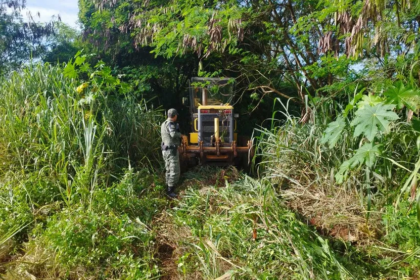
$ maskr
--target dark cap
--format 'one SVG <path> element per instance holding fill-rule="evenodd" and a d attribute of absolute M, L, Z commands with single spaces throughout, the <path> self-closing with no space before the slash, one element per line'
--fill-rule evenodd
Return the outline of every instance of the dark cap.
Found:
<path fill-rule="evenodd" d="M 176 117 L 174 116 L 179 114 L 178 113 L 176 109 L 172 108 L 168 110 L 168 117 L 171 118 Z"/>

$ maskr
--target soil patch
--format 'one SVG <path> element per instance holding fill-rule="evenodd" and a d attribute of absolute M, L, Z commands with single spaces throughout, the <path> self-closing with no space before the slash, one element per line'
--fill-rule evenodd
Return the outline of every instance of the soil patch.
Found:
<path fill-rule="evenodd" d="M 190 279 L 201 279 L 199 273 L 189 274 L 187 279 L 178 272 L 178 261 L 182 255 L 186 253 L 187 249 L 183 243 L 192 237 L 189 227 L 179 226 L 175 224 L 173 218 L 169 212 L 164 211 L 154 219 L 152 223 L 152 227 L 156 233 L 155 245 L 157 258 L 159 259 L 159 263 L 162 273 L 161 279 L 167 280 Z"/>
<path fill-rule="evenodd" d="M 157 244 L 157 257 L 158 257 L 160 261 L 160 265 L 162 268 L 162 274 L 163 274 L 161 278 L 162 280 L 166 280 L 179 279 L 177 275 L 177 265 L 175 261 L 177 261 L 173 258 L 173 254 L 176 248 L 174 248 L 168 244 L 163 243 L 165 244 Z"/>

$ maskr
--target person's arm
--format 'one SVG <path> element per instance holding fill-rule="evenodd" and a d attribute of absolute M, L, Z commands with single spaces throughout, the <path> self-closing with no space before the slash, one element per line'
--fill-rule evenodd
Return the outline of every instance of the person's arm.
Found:
<path fill-rule="evenodd" d="M 173 138 L 181 138 L 181 134 L 177 128 L 177 124 L 173 122 L 168 122 L 168 131 L 172 139 Z"/>

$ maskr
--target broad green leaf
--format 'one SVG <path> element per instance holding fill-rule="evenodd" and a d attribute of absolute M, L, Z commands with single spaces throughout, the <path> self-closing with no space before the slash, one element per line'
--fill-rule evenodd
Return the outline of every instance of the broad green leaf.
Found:
<path fill-rule="evenodd" d="M 363 108 L 356 111 L 354 120 L 351 122 L 351 126 L 355 126 L 354 137 L 357 137 L 363 134 L 369 141 L 373 141 L 373 140 L 379 131 L 385 133 L 389 131 L 389 123 L 398 119 L 398 115 L 393 111 L 396 105 L 385 104 L 381 103 L 373 106 L 366 104 Z"/>
<path fill-rule="evenodd" d="M 79 69 L 81 73 L 82 72 L 85 73 L 89 72 L 90 68 L 90 64 L 86 62 L 82 64 Z"/>
<path fill-rule="evenodd" d="M 340 137 L 342 132 L 344 129 L 346 124 L 344 119 L 343 116 L 339 116 L 336 121 L 329 123 L 328 127 L 327 127 L 321 140 L 321 143 L 324 144 L 328 143 L 329 148 L 332 149 L 336 144 Z"/>
<path fill-rule="evenodd" d="M 363 99 L 357 103 L 357 107 L 360 109 L 362 109 L 366 106 L 374 106 L 383 102 L 384 100 L 384 99 L 380 97 L 375 95 L 369 94 L 370 95 L 365 95 L 361 98 Z"/>
<path fill-rule="evenodd" d="M 72 78 L 77 78 L 77 72 L 75 68 L 75 65 L 71 62 L 73 61 L 69 61 L 65 67 L 63 71 L 65 77 Z"/>
<path fill-rule="evenodd" d="M 405 107 L 405 106 L 414 111 L 420 108 L 420 90 L 415 90 L 409 87 L 405 87 L 402 82 L 399 82 L 394 86 L 389 87 L 384 93 L 385 98 L 386 96 L 386 103 L 393 104 L 397 105 L 397 109 L 401 109 Z"/>
<path fill-rule="evenodd" d="M 380 145 L 375 145 L 374 147 L 372 143 L 367 143 L 359 148 L 354 156 L 341 164 L 339 171 L 335 176 L 337 183 L 341 184 L 343 182 L 346 175 L 348 171 L 357 167 L 363 164 L 371 168 L 374 164 L 377 158 L 380 154 Z"/>
<path fill-rule="evenodd" d="M 86 59 L 86 57 L 82 57 L 78 56 L 75 61 L 74 64 L 78 66 L 82 65 L 85 61 Z"/>

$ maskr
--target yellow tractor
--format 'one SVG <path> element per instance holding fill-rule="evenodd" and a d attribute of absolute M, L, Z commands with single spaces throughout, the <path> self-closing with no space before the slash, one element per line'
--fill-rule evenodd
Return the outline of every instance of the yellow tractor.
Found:
<path fill-rule="evenodd" d="M 254 155 L 254 147 L 251 139 L 237 135 L 237 121 L 239 114 L 234 114 L 234 108 L 232 104 L 234 96 L 234 79 L 226 78 L 209 78 L 193 77 L 189 83 L 189 98 L 183 98 L 184 105 L 188 104 L 191 117 L 191 134 L 182 136 L 181 144 L 179 148 L 181 164 L 184 167 L 198 164 L 227 165 L 238 165 L 248 171 L 252 159 Z"/>

